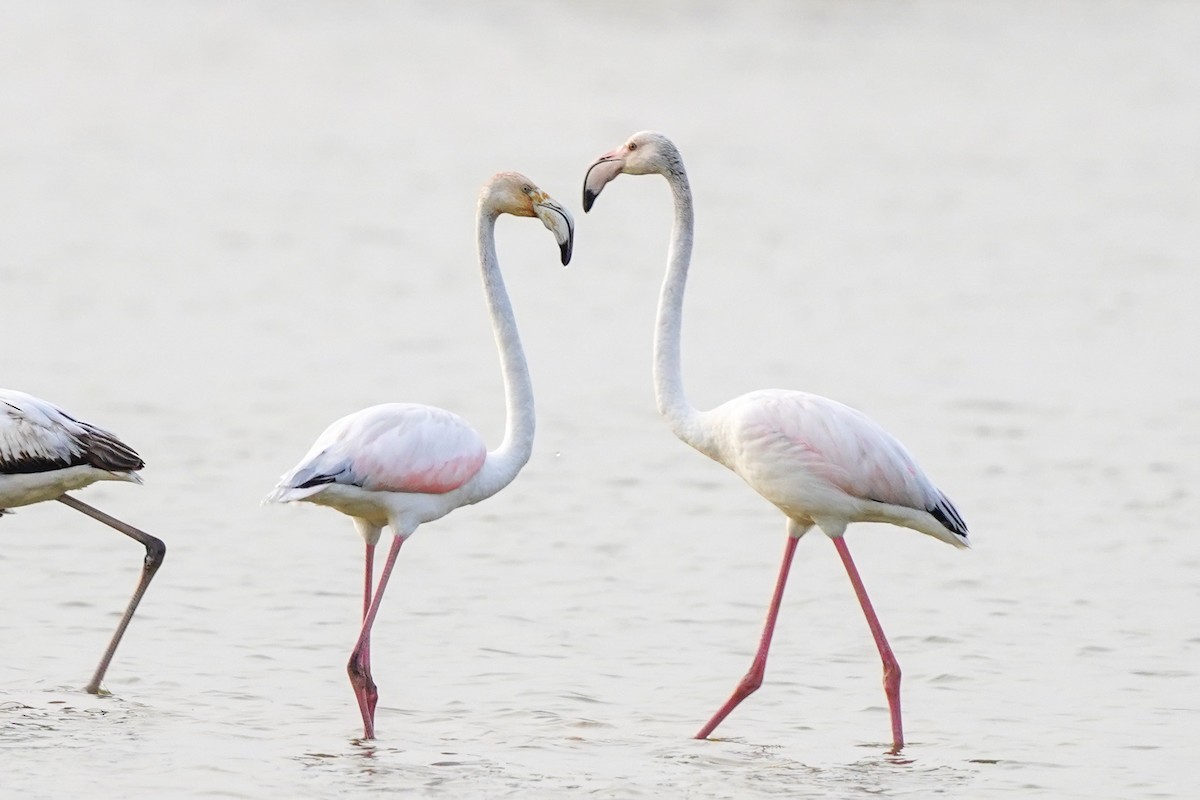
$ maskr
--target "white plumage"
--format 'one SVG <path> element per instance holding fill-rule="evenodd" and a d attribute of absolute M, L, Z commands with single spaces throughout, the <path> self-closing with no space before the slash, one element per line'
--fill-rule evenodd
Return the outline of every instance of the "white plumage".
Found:
<path fill-rule="evenodd" d="M 389 403 L 371 407 L 339 419 L 324 431 L 298 466 L 281 479 L 281 487 L 268 497 L 272 502 L 301 499 L 320 490 L 322 485 L 333 483 L 358 486 L 369 491 L 444 493 L 460 487 L 478 472 L 486 456 L 486 446 L 481 436 L 460 416 L 440 408 L 410 403 Z"/>
<path fill-rule="evenodd" d="M 683 161 L 675 145 L 661 133 L 646 131 L 632 135 L 623 145 L 601 156 L 589 167 L 584 181 L 583 204 L 587 212 L 606 184 L 621 174 L 660 174 L 668 180 L 674 203 L 674 220 L 667 270 L 660 297 L 655 340 L 655 389 L 659 410 L 677 437 L 732 470 L 787 516 L 788 541 L 760 644 L 751 667 L 730 698 L 696 735 L 705 739 L 739 703 L 760 687 L 786 580 L 798 539 L 815 525 L 833 539 L 864 612 L 883 661 L 885 689 L 891 717 L 894 753 L 904 746 L 899 703 L 900 671 L 842 536 L 850 522 L 887 522 L 920 531 L 957 547 L 968 547 L 968 528 L 949 499 L 934 486 L 900 442 L 864 414 L 829 399 L 804 392 L 766 390 L 749 393 L 706 412 L 689 405 L 682 388 L 680 341 L 683 296 L 691 257 L 694 228 L 693 200 Z"/>
<path fill-rule="evenodd" d="M 109 432 L 73 418 L 56 405 L 16 390 L 0 389 L 0 510 L 56 499 L 65 492 L 81 489 L 101 479 L 142 483 L 138 472 L 144 465 L 137 453 Z"/>
<path fill-rule="evenodd" d="M 474 489 L 488 453 L 482 437 L 460 416 L 436 407 L 406 403 L 376 405 L 341 418 L 327 428 L 299 464 L 281 478 L 278 486 L 265 498 L 269 502 L 305 501 L 332 507 L 361 520 L 359 528 L 370 545 L 377 543 L 382 528 L 395 521 L 400 536 L 408 536 L 418 525 L 438 519 L 458 507 L 476 499 Z"/>
<path fill-rule="evenodd" d="M 958 547 L 968 546 L 967 529 L 953 506 L 924 473 L 903 445 L 864 413 L 823 396 L 797 391 L 770 389 L 747 393 L 699 415 L 717 450 L 713 457 L 744 478 L 749 485 L 793 519 L 815 524 L 831 535 L 840 535 L 849 521 L 891 522 L 910 527 Z"/>
<path fill-rule="evenodd" d="M 535 424 L 532 384 L 495 251 L 494 225 L 501 214 L 539 218 L 556 237 L 564 266 L 570 260 L 574 225 L 568 212 L 525 177 L 516 173 L 499 173 L 482 188 L 477 209 L 477 240 L 482 279 L 503 369 L 507 417 L 505 436 L 499 447 L 489 452 L 481 436 L 461 417 L 443 409 L 404 402 L 379 405 L 345 416 L 327 427 L 297 466 L 283 476 L 266 502 L 306 502 L 331 507 L 350 516 L 366 544 L 364 577 L 363 626 L 347 667 L 363 721 L 365 739 L 374 738 L 374 713 L 379 693 L 370 673 L 370 631 L 401 545 L 421 524 L 440 518 L 459 507 L 485 500 L 511 483 L 531 455 Z M 374 549 L 384 527 L 391 527 L 394 537 L 377 588 L 372 585 Z"/>

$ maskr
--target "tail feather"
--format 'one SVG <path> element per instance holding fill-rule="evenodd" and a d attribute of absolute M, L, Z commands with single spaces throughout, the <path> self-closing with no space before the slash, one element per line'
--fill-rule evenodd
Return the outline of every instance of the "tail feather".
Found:
<path fill-rule="evenodd" d="M 322 490 L 326 484 L 313 485 L 302 487 L 296 487 L 280 484 L 264 497 L 262 504 L 279 503 L 284 503 L 302 500 Z"/>
<path fill-rule="evenodd" d="M 142 469 L 145 465 L 138 453 L 111 433 L 84 423 L 78 423 L 84 428 L 85 434 L 79 438 L 83 448 L 83 456 L 91 466 L 113 472 L 135 472 Z"/>
<path fill-rule="evenodd" d="M 925 510 L 960 540 L 963 544 L 969 546 L 969 533 L 966 523 L 954 505 L 947 496 L 939 492 L 935 504 Z"/>

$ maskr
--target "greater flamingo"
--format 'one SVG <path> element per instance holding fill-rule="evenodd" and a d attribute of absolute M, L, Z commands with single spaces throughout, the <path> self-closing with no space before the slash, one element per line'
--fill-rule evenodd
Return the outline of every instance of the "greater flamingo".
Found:
<path fill-rule="evenodd" d="M 666 178 L 673 196 L 674 220 L 666 275 L 659 300 L 654 347 L 654 379 L 658 410 L 678 438 L 741 476 L 751 487 L 786 514 L 788 540 L 758 650 L 750 668 L 729 699 L 695 736 L 705 739 L 735 707 L 761 685 L 772 635 L 797 541 L 814 524 L 833 540 L 862 608 L 883 661 L 884 684 L 890 712 L 894 753 L 903 746 L 899 692 L 900 670 L 867 595 L 842 535 L 850 522 L 886 522 L 913 529 L 958 547 L 969 547 L 967 526 L 949 499 L 933 485 L 902 445 L 881 427 L 859 411 L 821 396 L 803 392 L 768 389 L 745 394 L 706 412 L 689 405 L 682 387 L 680 340 L 683 296 L 691 255 L 694 225 L 693 201 L 682 159 L 676 146 L 661 133 L 646 131 L 634 134 L 623 145 L 599 157 L 586 171 L 582 206 L 588 212 L 605 185 L 621 174 L 659 174 Z"/>
<path fill-rule="evenodd" d="M 102 681 L 119 644 L 149 584 L 165 557 L 165 545 L 161 540 L 110 516 L 68 494 L 102 480 L 142 482 L 138 473 L 145 465 L 135 451 L 111 433 L 74 418 L 55 405 L 20 391 L 0 389 L 0 515 L 10 508 L 56 500 L 89 516 L 138 541 L 146 550 L 140 579 L 114 634 L 85 690 L 92 694 L 100 694 Z"/>
<path fill-rule="evenodd" d="M 494 229 L 501 214 L 539 218 L 558 240 L 563 266 L 570 261 L 574 235 L 572 219 L 568 211 L 523 175 L 508 172 L 495 175 L 482 189 L 477 206 L 477 242 L 483 285 L 501 361 L 506 407 L 506 429 L 498 448 L 489 452 L 483 439 L 462 417 L 440 408 L 408 403 L 391 403 L 370 407 L 340 419 L 328 427 L 297 466 L 282 477 L 267 502 L 303 501 L 328 506 L 350 516 L 366 543 L 363 624 L 348 664 L 348 672 L 359 706 L 366 739 L 374 739 L 374 712 L 379 695 L 370 670 L 370 633 L 401 545 L 422 523 L 439 519 L 457 508 L 479 502 L 499 492 L 512 481 L 531 456 L 535 425 L 534 401 L 530 376 L 496 255 Z M 372 594 L 373 551 L 385 525 L 395 534 L 377 586 Z"/>

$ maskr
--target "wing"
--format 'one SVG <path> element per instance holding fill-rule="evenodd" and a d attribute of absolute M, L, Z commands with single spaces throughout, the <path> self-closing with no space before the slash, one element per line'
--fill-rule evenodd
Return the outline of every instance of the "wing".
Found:
<path fill-rule="evenodd" d="M 0 473 L 8 474 L 46 472 L 77 466 L 86 465 L 113 472 L 133 472 L 142 468 L 144 463 L 135 451 L 111 433 L 75 419 L 53 404 L 19 391 L 0 389 Z"/>
<path fill-rule="evenodd" d="M 939 491 L 900 442 L 865 414 L 825 397 L 801 392 L 769 390 L 738 397 L 729 413 L 736 420 L 737 436 L 747 451 L 744 461 L 773 465 L 771 471 L 777 476 L 787 469 L 799 471 L 852 497 L 927 511 L 951 530 L 966 535 L 966 526 L 950 501 Z"/>
<path fill-rule="evenodd" d="M 394 403 L 375 406 L 345 417 L 332 424 L 319 438 L 299 465 L 281 479 L 278 489 L 302 489 L 333 483 L 358 486 L 365 490 L 441 494 L 460 487 L 478 473 L 486 457 L 486 446 L 477 432 L 459 416 L 439 408 L 415 404 Z"/>

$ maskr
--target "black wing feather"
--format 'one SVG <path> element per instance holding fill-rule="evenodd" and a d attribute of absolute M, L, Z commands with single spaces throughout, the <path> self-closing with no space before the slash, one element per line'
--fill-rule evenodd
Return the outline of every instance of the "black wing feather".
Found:
<path fill-rule="evenodd" d="M 929 513 L 950 531 L 965 540 L 968 536 L 968 530 L 965 522 L 951 501 L 943 494 L 939 493 L 938 501 L 933 507 L 925 509 Z"/>

